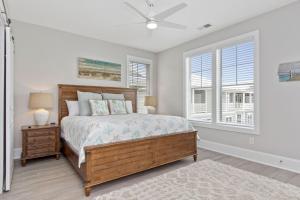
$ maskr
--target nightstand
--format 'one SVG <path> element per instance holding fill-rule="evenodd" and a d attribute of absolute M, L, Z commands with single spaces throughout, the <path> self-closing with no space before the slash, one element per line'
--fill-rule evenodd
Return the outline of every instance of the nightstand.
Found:
<path fill-rule="evenodd" d="M 58 160 L 60 156 L 60 135 L 59 126 L 55 125 L 51 125 L 39 126 L 34 125 L 32 126 L 22 126 L 22 149 L 21 162 L 22 166 L 25 166 L 28 159 L 30 159 L 48 156 L 55 155 Z"/>

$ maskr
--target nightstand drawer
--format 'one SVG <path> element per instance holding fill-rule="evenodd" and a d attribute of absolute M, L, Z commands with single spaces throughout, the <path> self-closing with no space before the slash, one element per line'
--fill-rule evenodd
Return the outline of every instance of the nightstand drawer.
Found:
<path fill-rule="evenodd" d="M 50 154 L 55 152 L 55 147 L 44 147 L 42 148 L 35 149 L 29 150 L 27 150 L 27 155 L 31 157 L 37 156 L 40 155 Z"/>
<path fill-rule="evenodd" d="M 42 136 L 55 135 L 56 131 L 52 129 L 48 130 L 50 129 L 47 129 L 43 130 L 36 131 L 32 130 L 34 131 L 29 131 L 27 132 L 27 136 L 30 137 Z"/>
<path fill-rule="evenodd" d="M 52 143 L 54 142 L 48 142 L 50 143 L 35 144 L 27 145 L 27 151 L 32 150 L 38 149 L 51 148 L 55 148 L 55 144 Z"/>
<path fill-rule="evenodd" d="M 44 136 L 30 137 L 28 137 L 27 140 L 28 145 L 34 144 L 45 143 L 54 143 L 55 141 L 55 135 L 48 135 Z"/>

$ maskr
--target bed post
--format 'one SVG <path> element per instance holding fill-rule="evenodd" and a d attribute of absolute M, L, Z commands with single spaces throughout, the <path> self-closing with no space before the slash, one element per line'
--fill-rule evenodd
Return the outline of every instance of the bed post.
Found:
<path fill-rule="evenodd" d="M 84 189 L 85 191 L 85 195 L 87 198 L 90 194 L 92 189 L 91 187 L 86 187 L 86 185 Z"/>
<path fill-rule="evenodd" d="M 195 137 L 195 150 L 196 154 L 193 155 L 194 162 L 198 161 L 197 160 L 197 154 L 198 156 L 197 151 L 198 153 L 197 149 L 197 145 L 198 139 L 197 132 L 194 137 Z"/>
<path fill-rule="evenodd" d="M 193 155 L 193 158 L 196 163 L 197 160 L 197 155 Z"/>
<path fill-rule="evenodd" d="M 85 151 L 86 166 L 85 171 L 86 169 L 85 174 L 85 181 L 84 185 L 85 195 L 88 197 L 89 196 L 92 189 L 91 185 L 90 187 L 91 181 L 91 169 L 92 171 L 91 166 L 91 152 L 86 150 Z"/>

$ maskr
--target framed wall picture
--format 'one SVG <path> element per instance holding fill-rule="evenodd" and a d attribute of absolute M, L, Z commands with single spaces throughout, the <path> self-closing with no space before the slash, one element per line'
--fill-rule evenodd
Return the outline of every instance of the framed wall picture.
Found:
<path fill-rule="evenodd" d="M 290 63 L 284 63 L 279 65 L 278 73 L 279 79 L 280 82 L 295 81 L 300 81 L 300 62 L 292 62 Z"/>
<path fill-rule="evenodd" d="M 117 81 L 121 81 L 121 64 L 114 63 L 105 61 L 102 61 L 85 58 L 78 58 L 78 77 L 80 78 L 93 79 L 100 80 Z"/>

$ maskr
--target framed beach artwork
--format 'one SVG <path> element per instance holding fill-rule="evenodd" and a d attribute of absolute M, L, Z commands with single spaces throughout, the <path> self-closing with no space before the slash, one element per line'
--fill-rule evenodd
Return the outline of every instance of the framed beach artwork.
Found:
<path fill-rule="evenodd" d="M 284 63 L 279 65 L 278 73 L 279 79 L 280 82 L 295 81 L 300 81 L 300 62 L 292 62 L 290 63 Z"/>
<path fill-rule="evenodd" d="M 85 58 L 78 58 L 78 77 L 81 78 L 91 79 L 102 80 L 117 81 L 121 81 L 121 64 L 111 63 L 113 62 L 102 61 Z"/>

